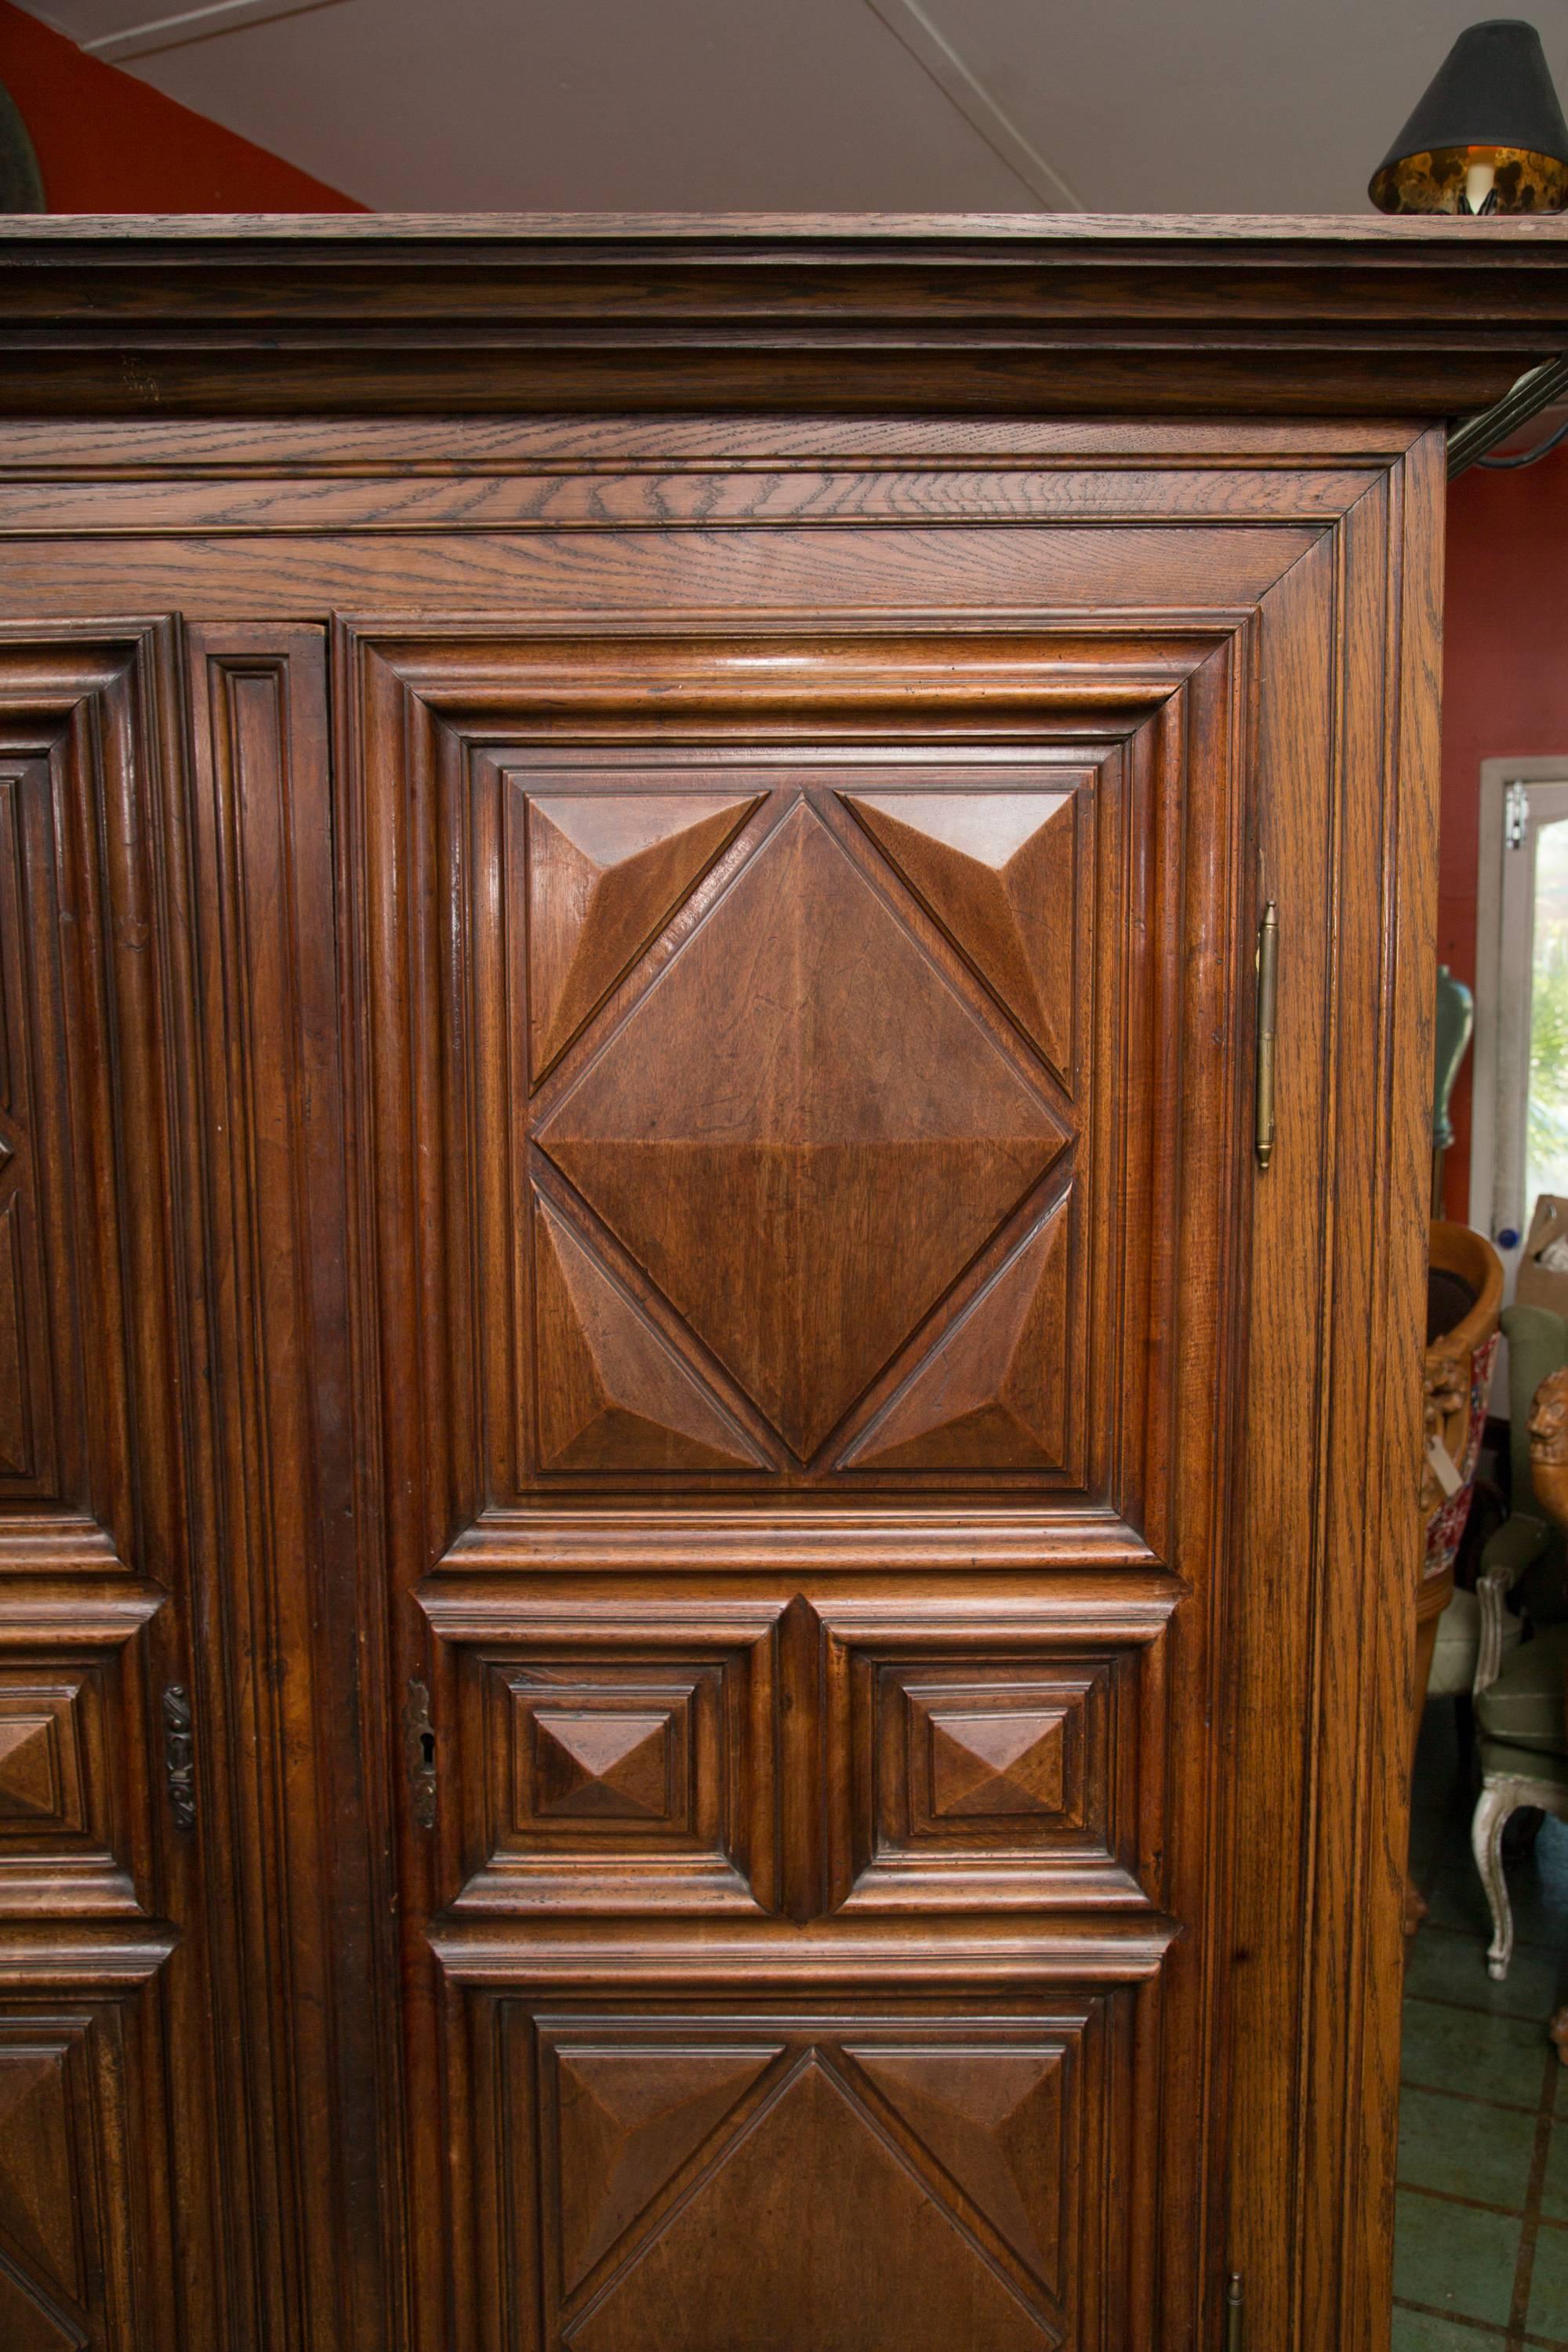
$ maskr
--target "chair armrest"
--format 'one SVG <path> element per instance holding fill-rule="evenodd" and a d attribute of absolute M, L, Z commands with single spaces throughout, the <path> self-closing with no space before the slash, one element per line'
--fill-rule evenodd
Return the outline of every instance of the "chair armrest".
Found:
<path fill-rule="evenodd" d="M 1479 1556 L 1480 1577 L 1498 1576 L 1506 1593 L 1547 1547 L 1552 1531 L 1544 1520 L 1516 1510 L 1487 1541 Z"/>
<path fill-rule="evenodd" d="M 1496 1681 L 1503 1664 L 1506 1598 L 1521 1574 L 1546 1548 L 1552 1532 L 1545 1523 L 1517 1512 L 1490 1538 L 1482 1550 L 1476 1591 L 1479 1612 L 1479 1643 L 1472 1695 L 1478 1697 Z"/>
<path fill-rule="evenodd" d="M 1479 1614 L 1478 1649 L 1471 1696 L 1479 1698 L 1496 1680 L 1502 1667 L 1506 1596 L 1511 1582 L 1500 1569 L 1479 1575 L 1475 1588 Z"/>

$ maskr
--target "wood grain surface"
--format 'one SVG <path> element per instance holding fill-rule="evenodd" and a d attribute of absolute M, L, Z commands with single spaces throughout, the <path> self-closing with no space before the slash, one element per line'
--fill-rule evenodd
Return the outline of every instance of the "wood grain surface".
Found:
<path fill-rule="evenodd" d="M 800 2352 L 936 2345 L 1209 2352 L 1239 2269 L 1251 2344 L 1316 2352 L 1385 2345 L 1420 1429 L 1443 416 L 1568 344 L 1568 242 L 1556 224 L 969 222 L 407 221 L 0 225 L 0 2336 L 109 2352 Z M 1265 898 L 1279 907 L 1279 1144 L 1265 1177 L 1251 1154 L 1254 929 Z"/>

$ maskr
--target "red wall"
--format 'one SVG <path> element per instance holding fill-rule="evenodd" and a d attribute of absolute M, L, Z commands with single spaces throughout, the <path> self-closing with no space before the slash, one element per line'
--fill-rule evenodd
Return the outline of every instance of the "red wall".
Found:
<path fill-rule="evenodd" d="M 1445 635 L 1445 681 L 1438 951 L 1457 975 L 1474 984 L 1480 761 L 1488 757 L 1568 754 L 1568 609 L 1562 589 L 1568 564 L 1568 443 L 1533 467 L 1510 472 L 1473 468 L 1456 480 L 1449 492 Z M 1468 1214 L 1470 1066 L 1468 1058 L 1452 1104 L 1457 1142 L 1447 1159 L 1445 1182 L 1447 1213 L 1466 1220 Z"/>
<path fill-rule="evenodd" d="M 38 156 L 48 207 L 52 212 L 286 212 L 358 210 L 365 207 L 280 159 L 174 101 L 121 69 L 83 54 L 72 42 L 5 0 L 0 0 L 0 78 L 18 107 Z"/>

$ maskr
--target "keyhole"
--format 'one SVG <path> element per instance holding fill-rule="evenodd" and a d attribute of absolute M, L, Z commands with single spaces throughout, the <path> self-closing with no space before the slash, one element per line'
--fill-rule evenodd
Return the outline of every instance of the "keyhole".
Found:
<path fill-rule="evenodd" d="M 420 1736 L 420 1742 L 424 1769 L 428 1771 L 433 1771 L 435 1768 L 436 1744 L 435 1734 L 430 1731 L 425 1731 Z"/>

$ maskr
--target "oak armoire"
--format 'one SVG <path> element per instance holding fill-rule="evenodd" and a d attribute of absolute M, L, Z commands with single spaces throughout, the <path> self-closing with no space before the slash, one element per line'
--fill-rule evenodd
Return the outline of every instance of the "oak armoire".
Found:
<path fill-rule="evenodd" d="M 1445 427 L 1568 346 L 1568 242 L 1554 221 L 397 218 L 0 223 L 0 2343 L 16 2352 L 1368 2352 L 1386 2343 L 1424 1330 Z M 1272 1076 L 1259 1050 L 1258 942 L 1269 907 L 1279 950 Z"/>

